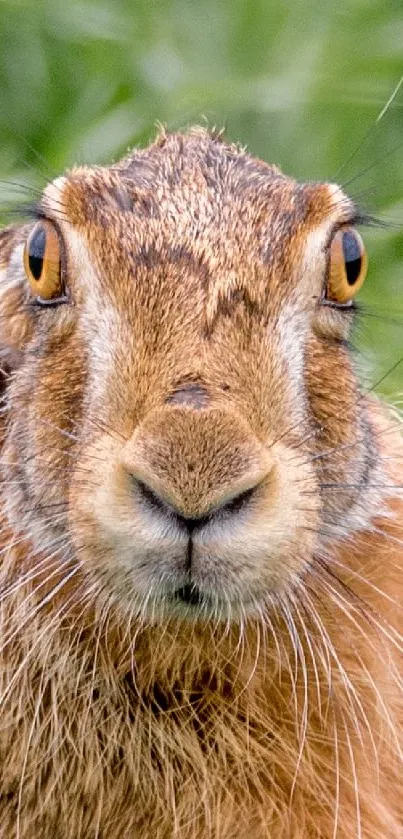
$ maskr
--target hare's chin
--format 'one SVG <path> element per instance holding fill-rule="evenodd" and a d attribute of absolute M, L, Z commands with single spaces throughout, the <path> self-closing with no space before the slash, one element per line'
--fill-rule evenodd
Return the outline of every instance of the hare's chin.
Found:
<path fill-rule="evenodd" d="M 274 599 L 273 594 L 264 596 L 262 591 L 253 593 L 238 591 L 237 595 L 224 589 L 224 587 L 217 586 L 215 591 L 204 585 L 195 583 L 190 577 L 181 584 L 154 587 L 145 597 L 134 596 L 129 609 L 131 617 L 138 615 L 142 622 L 159 624 L 170 618 L 193 622 L 202 622 L 215 624 L 224 623 L 242 623 L 246 618 L 253 617 L 262 618 L 271 606 Z M 126 608 L 130 605 L 126 602 Z"/>
<path fill-rule="evenodd" d="M 214 593 L 204 591 L 203 587 L 188 582 L 173 591 L 169 591 L 157 598 L 152 606 L 146 610 L 148 619 L 157 620 L 161 617 L 171 617 L 191 621 L 200 621 L 216 623 L 238 623 L 250 616 L 262 616 L 266 605 L 261 599 L 248 597 L 232 600 L 218 592 Z"/>
<path fill-rule="evenodd" d="M 225 528 L 221 540 L 213 539 L 214 529 L 209 540 L 207 532 L 201 535 L 199 542 L 197 535 L 191 540 L 183 534 L 166 534 L 165 540 L 145 541 L 129 542 L 119 539 L 113 544 L 101 538 L 95 551 L 94 542 L 80 555 L 100 596 L 106 595 L 110 603 L 113 599 L 120 612 L 137 617 L 147 622 L 172 617 L 199 620 L 237 622 L 249 616 L 262 617 L 277 599 L 285 594 L 303 574 L 311 559 L 313 548 L 311 536 L 303 540 L 300 532 L 278 540 L 275 546 L 274 532 L 262 534 L 261 541 L 252 538 L 239 527 L 238 538 L 225 538 Z"/>

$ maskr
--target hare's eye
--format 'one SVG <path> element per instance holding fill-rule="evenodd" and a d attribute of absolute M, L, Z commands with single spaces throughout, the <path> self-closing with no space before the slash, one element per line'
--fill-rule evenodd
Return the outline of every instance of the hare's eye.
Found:
<path fill-rule="evenodd" d="M 32 291 L 39 301 L 51 301 L 62 297 L 63 293 L 61 274 L 61 263 L 60 242 L 58 234 L 50 222 L 43 220 L 36 224 L 27 241 L 24 251 L 24 267 Z"/>
<path fill-rule="evenodd" d="M 330 245 L 330 257 L 326 293 L 326 299 L 332 302 L 342 304 L 348 303 L 355 295 L 361 287 L 366 276 L 368 260 L 362 239 L 358 232 L 352 227 L 344 227 L 337 231 Z"/>

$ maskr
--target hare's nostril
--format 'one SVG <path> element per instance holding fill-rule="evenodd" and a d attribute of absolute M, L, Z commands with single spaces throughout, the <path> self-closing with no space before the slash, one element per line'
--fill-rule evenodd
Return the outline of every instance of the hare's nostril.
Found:
<path fill-rule="evenodd" d="M 168 502 L 143 481 L 133 477 L 132 482 L 141 505 L 150 512 L 153 512 L 175 520 L 180 527 L 186 529 L 190 535 L 197 529 L 200 529 L 214 519 L 226 518 L 237 514 L 247 506 L 254 496 L 257 487 L 252 487 L 235 495 L 229 500 L 217 505 L 216 502 L 205 514 L 198 516 L 187 516 L 170 502 Z"/>
<path fill-rule="evenodd" d="M 222 514 L 231 514 L 239 512 L 242 508 L 246 507 L 254 495 L 257 487 L 254 486 L 242 492 L 235 496 L 229 501 L 220 507 L 219 510 Z"/>
<path fill-rule="evenodd" d="M 146 504 L 151 509 L 162 512 L 166 512 L 169 511 L 169 507 L 163 501 L 147 484 L 140 480 L 133 477 L 132 480 L 133 484 L 142 503 Z"/>
<path fill-rule="evenodd" d="M 143 481 L 134 478 L 133 481 L 139 502 L 150 511 L 154 511 L 176 520 L 178 524 L 187 529 L 191 533 L 198 527 L 202 527 L 212 516 L 206 515 L 198 517 L 187 517 L 170 503 L 166 501 L 158 495 Z"/>

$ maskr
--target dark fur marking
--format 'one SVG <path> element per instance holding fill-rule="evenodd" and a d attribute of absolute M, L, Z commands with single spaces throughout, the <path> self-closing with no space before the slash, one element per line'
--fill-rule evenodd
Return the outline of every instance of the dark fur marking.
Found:
<path fill-rule="evenodd" d="M 123 187 L 112 187 L 110 191 L 110 195 L 115 199 L 118 209 L 122 212 L 133 212 L 134 207 L 134 203 L 133 198 Z"/>
<path fill-rule="evenodd" d="M 166 402 L 173 405 L 185 405 L 197 410 L 207 407 L 209 403 L 209 396 L 206 390 L 202 385 L 195 383 L 188 383 L 178 387 L 174 392 L 167 397 Z"/>
<path fill-rule="evenodd" d="M 205 289 L 208 288 L 211 280 L 211 274 L 204 260 L 200 257 L 195 257 L 194 253 L 183 246 L 178 246 L 174 247 L 167 245 L 160 250 L 153 245 L 142 247 L 132 253 L 132 257 L 134 265 L 152 269 L 168 264 L 181 264 L 186 268 L 187 272 L 192 273 L 200 278 Z"/>
<path fill-rule="evenodd" d="M 247 314 L 251 317 L 255 317 L 262 312 L 256 300 L 252 299 L 247 288 L 240 287 L 231 289 L 224 297 L 224 295 L 218 300 L 216 309 L 210 324 L 206 328 L 206 338 L 210 338 L 213 333 L 218 321 L 221 317 L 231 317 L 238 306 L 243 306 Z"/>

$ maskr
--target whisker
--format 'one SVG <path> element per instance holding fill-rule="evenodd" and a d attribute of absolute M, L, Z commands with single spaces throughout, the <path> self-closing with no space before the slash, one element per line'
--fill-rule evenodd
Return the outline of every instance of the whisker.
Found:
<path fill-rule="evenodd" d="M 53 596 L 58 593 L 77 572 L 78 568 L 73 568 L 71 572 L 58 583 L 51 592 L 44 596 L 41 601 L 38 608 L 42 608 L 46 603 L 50 602 Z M 21 673 L 27 664 L 25 658 L 16 669 L 6 688 L 0 698 L 0 706 L 3 705 L 11 692 Z M 37 635 L 29 653 L 31 655 L 42 642 L 44 637 L 48 635 L 51 627 L 46 622 L 41 632 Z M 58 627 L 60 620 L 60 615 L 56 615 L 53 620 L 52 624 Z M 64 605 L 65 610 L 69 604 L 74 602 L 74 596 L 70 600 L 68 599 Z"/>
<path fill-rule="evenodd" d="M 396 97 L 403 82 L 403 76 L 402 76 L 393 90 L 387 101 L 376 118 L 371 124 L 351 153 L 336 172 L 332 178 L 332 181 L 336 181 L 342 172 L 354 158 L 364 145 L 367 140 L 372 134 L 381 120 L 382 120 L 387 111 Z"/>

